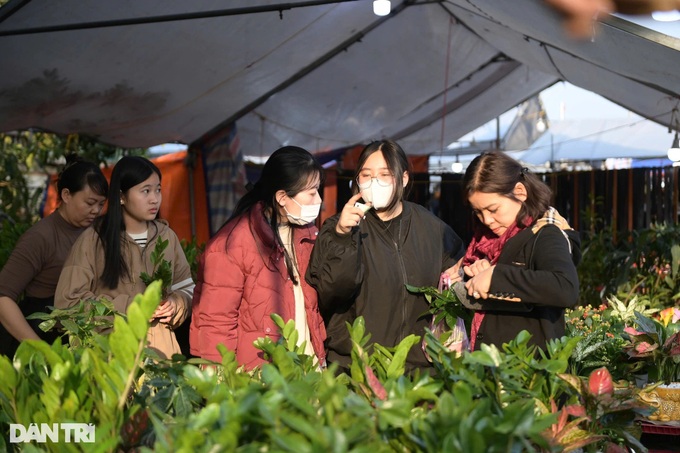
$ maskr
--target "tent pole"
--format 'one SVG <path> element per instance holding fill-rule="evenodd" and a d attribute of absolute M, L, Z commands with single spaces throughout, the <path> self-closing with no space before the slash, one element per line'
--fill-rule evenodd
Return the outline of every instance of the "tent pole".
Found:
<path fill-rule="evenodd" d="M 196 152 L 194 148 L 190 146 L 187 153 L 187 157 L 185 163 L 188 170 L 189 188 L 190 212 L 190 227 L 191 231 L 192 239 L 195 239 L 197 234 L 196 229 L 195 206 L 194 172 L 195 168 L 196 156 Z"/>
<path fill-rule="evenodd" d="M 498 115 L 496 118 L 496 150 L 500 150 L 501 148 L 500 129 L 500 118 Z"/>

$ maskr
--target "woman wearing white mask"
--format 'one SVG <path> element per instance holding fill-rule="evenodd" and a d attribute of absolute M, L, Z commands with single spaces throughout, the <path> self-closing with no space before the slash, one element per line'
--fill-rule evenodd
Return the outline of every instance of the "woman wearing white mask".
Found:
<path fill-rule="evenodd" d="M 375 141 L 365 147 L 359 158 L 354 187 L 355 194 L 344 207 L 341 213 L 328 219 L 324 224 L 313 252 L 306 279 L 319 293 L 319 303 L 327 328 L 327 350 L 329 363 L 338 363 L 341 371 L 346 371 L 350 363 L 352 345 L 345 322 L 352 323 L 359 315 L 364 317 L 367 333 L 371 334 L 371 341 L 387 347 L 393 347 L 410 334 L 422 336 L 429 320 L 425 315 L 429 305 L 423 295 L 407 292 L 406 284 L 417 286 L 437 286 L 441 273 L 454 265 L 464 253 L 463 242 L 450 227 L 424 207 L 403 200 L 409 181 L 408 160 L 402 148 L 392 140 Z M 410 350 L 407 360 L 408 371 L 431 366 L 419 345 Z M 354 205 L 362 199 L 365 204 Z M 365 212 L 366 206 L 374 208 Z"/>
<path fill-rule="evenodd" d="M 324 350 L 325 330 L 318 307 L 316 291 L 303 280 L 318 231 L 314 223 L 319 214 L 321 203 L 319 191 L 324 173 L 322 167 L 310 153 L 300 147 L 286 146 L 274 152 L 263 167 L 260 179 L 246 195 L 241 198 L 229 220 L 208 243 L 200 261 L 196 287 L 194 292 L 190 338 L 191 354 L 215 361 L 222 361 L 216 346 L 221 343 L 234 352 L 239 363 L 249 370 L 264 363 L 263 353 L 252 344 L 258 338 L 269 337 L 276 341 L 280 334 L 270 315 L 275 312 L 286 321 L 294 319 L 300 344 L 304 343 L 306 354 L 317 357 L 320 366 L 325 366 L 325 354 Z"/>

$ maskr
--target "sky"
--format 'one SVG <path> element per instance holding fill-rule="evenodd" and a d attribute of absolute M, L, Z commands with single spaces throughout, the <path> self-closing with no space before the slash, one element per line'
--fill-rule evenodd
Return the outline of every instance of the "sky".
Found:
<path fill-rule="evenodd" d="M 633 117 L 633 113 L 593 92 L 580 88 L 568 82 L 559 82 L 539 94 L 549 121 L 564 120 L 574 120 L 596 118 L 602 119 L 625 118 Z M 496 137 L 496 122 L 493 120 L 460 138 L 458 142 L 464 145 L 474 140 L 478 142 L 492 140 Z M 514 108 L 500 116 L 501 136 L 513 120 L 518 109 Z"/>
<path fill-rule="evenodd" d="M 580 88 L 567 82 L 559 82 L 540 93 L 540 97 L 547 114 L 549 121 L 562 120 L 575 120 L 596 118 L 603 119 L 640 118 L 626 109 L 592 92 Z M 680 12 L 676 11 L 672 13 L 667 13 L 677 20 L 665 22 L 655 20 L 650 16 L 617 15 L 622 18 L 659 32 L 680 39 Z M 459 139 L 459 144 L 465 145 L 474 139 L 476 142 L 492 140 L 496 137 L 496 120 L 492 121 L 469 133 Z M 500 116 L 501 136 L 510 124 L 517 110 L 514 108 Z"/>

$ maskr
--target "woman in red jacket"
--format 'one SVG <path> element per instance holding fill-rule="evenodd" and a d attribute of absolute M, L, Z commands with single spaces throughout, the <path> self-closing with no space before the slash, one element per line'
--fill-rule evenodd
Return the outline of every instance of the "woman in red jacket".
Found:
<path fill-rule="evenodd" d="M 221 343 L 234 352 L 239 363 L 249 370 L 266 362 L 262 352 L 252 343 L 259 338 L 268 337 L 275 341 L 281 335 L 270 315 L 275 312 L 286 321 L 293 319 L 299 334 L 299 344 L 304 344 L 306 354 L 316 356 L 321 366 L 325 366 L 325 354 L 324 350 L 325 330 L 318 307 L 316 291 L 303 280 L 318 231 L 314 224 L 320 210 L 321 199 L 319 193 L 323 172 L 322 167 L 310 153 L 300 147 L 288 146 L 276 150 L 266 162 L 259 180 L 239 202 L 229 220 L 208 243 L 200 261 L 196 288 L 194 293 L 190 337 L 191 354 L 219 362 L 221 357 L 216 347 Z"/>

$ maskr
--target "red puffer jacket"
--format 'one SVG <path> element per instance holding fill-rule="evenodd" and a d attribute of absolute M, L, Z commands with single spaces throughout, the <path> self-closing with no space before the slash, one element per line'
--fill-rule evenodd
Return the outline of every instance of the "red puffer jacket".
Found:
<path fill-rule="evenodd" d="M 218 362 L 222 359 L 216 347 L 219 343 L 236 352 L 237 361 L 249 370 L 265 362 L 262 351 L 253 346 L 254 340 L 267 336 L 276 341 L 280 336 L 277 326 L 270 317 L 270 313 L 277 313 L 286 321 L 295 318 L 295 302 L 293 284 L 288 275 L 283 248 L 275 245 L 273 233 L 259 203 L 251 211 L 225 225 L 208 243 L 200 261 L 197 282 L 194 292 L 190 333 L 191 354 Z M 325 365 L 324 341 L 326 336 L 323 320 L 319 311 L 316 291 L 301 278 L 306 313 L 312 345 L 321 365 Z M 294 228 L 294 246 L 301 276 L 305 275 L 318 231 L 314 225 Z"/>

